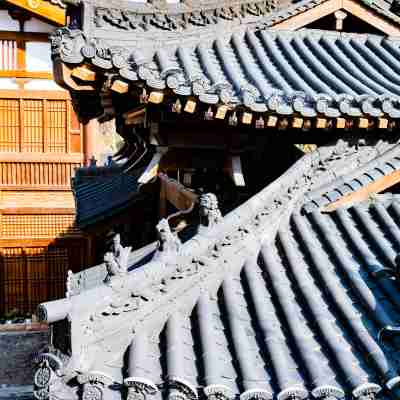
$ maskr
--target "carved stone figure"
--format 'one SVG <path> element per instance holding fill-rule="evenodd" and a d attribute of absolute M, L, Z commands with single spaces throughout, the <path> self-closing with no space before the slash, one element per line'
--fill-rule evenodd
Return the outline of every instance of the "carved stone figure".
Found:
<path fill-rule="evenodd" d="M 132 247 L 124 247 L 121 245 L 120 236 L 119 234 L 115 234 L 112 240 L 111 251 L 105 253 L 104 257 L 104 261 L 108 274 L 106 281 L 110 281 L 114 276 L 124 276 L 127 272 L 128 262 L 128 258 L 131 248 Z"/>
<path fill-rule="evenodd" d="M 159 245 L 153 259 L 157 260 L 161 260 L 165 261 L 172 256 L 172 257 L 176 257 L 180 250 L 181 242 L 175 233 L 172 232 L 167 219 L 161 219 L 156 227 L 159 240 Z"/>
<path fill-rule="evenodd" d="M 219 209 L 217 197 L 212 193 L 201 194 L 199 203 L 200 207 L 199 209 L 200 219 L 200 224 L 198 228 L 198 234 L 205 230 L 219 223 L 222 219 L 222 215 Z"/>

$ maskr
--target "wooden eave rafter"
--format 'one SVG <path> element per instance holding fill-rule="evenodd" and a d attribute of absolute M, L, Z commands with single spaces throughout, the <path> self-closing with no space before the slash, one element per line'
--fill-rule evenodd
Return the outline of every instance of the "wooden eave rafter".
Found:
<path fill-rule="evenodd" d="M 297 30 L 303 28 L 313 22 L 318 20 L 339 10 L 343 10 L 358 18 L 389 36 L 400 36 L 400 26 L 397 26 L 394 22 L 390 22 L 383 16 L 378 14 L 371 9 L 354 0 L 329 0 L 322 3 L 313 8 L 288 18 L 283 21 L 273 25 L 272 29 Z"/>
<path fill-rule="evenodd" d="M 62 26 L 66 24 L 66 18 L 65 9 L 58 6 L 47 1 L 41 0 L 5 0 L 5 3 L 19 7 L 40 18 L 45 20 L 50 23 Z"/>

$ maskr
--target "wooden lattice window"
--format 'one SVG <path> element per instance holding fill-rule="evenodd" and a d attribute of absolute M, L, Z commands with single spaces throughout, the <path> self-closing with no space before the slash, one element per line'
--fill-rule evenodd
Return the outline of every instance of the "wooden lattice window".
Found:
<path fill-rule="evenodd" d="M 76 247 L 70 248 L 67 246 L 60 247 L 52 246 L 51 247 L 5 248 L 0 248 L 0 314 L 6 313 L 16 309 L 22 313 L 34 312 L 38 304 L 42 302 L 64 297 L 65 293 L 65 285 L 68 269 L 71 267 L 72 255 L 83 251 L 83 247 Z"/>
<path fill-rule="evenodd" d="M 44 143 L 44 136 L 43 121 L 46 117 L 43 112 L 43 101 L 36 99 L 29 99 L 24 101 L 24 113 L 23 111 L 24 128 L 22 131 L 22 139 L 21 148 L 22 152 L 39 152 L 43 151 Z"/>
<path fill-rule="evenodd" d="M 50 54 L 48 34 L 40 33 L 28 33 L 5 31 L 0 31 L 0 77 L 14 78 L 16 77 L 38 79 L 52 79 L 52 72 L 49 66 Z"/>
<path fill-rule="evenodd" d="M 18 99 L 0 99 L 0 151 L 4 151 L 15 152 L 19 151 L 19 143 L 20 121 L 20 103 Z"/>
<path fill-rule="evenodd" d="M 29 92 L 24 93 L 12 92 L 8 98 L 1 98 L 0 90 L 0 152 L 52 153 L 73 153 L 81 151 L 81 128 L 67 93 L 61 92 L 52 93 L 46 92 L 33 93 Z M 11 98 L 11 96 L 20 98 Z"/>
<path fill-rule="evenodd" d="M 66 119 L 67 113 L 67 105 L 65 101 L 53 100 L 49 100 L 47 103 L 47 115 L 46 113 L 47 121 L 47 152 L 54 152 L 58 153 L 67 151 L 67 140 L 66 136 L 67 128 L 67 123 Z"/>
<path fill-rule="evenodd" d="M 74 214 L 62 214 L 56 215 L 52 214 L 34 215 L 6 215 L 2 215 L 1 233 L 0 237 L 8 239 L 35 238 L 50 238 L 64 236 L 79 235 L 79 230 L 74 225 Z"/>

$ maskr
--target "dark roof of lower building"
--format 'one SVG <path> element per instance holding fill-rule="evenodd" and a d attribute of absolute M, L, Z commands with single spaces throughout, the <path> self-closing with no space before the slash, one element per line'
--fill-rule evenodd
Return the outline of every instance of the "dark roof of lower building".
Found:
<path fill-rule="evenodd" d="M 79 227 L 83 228 L 111 217 L 132 205 L 134 201 L 144 197 L 139 191 L 139 187 L 136 176 L 123 172 L 118 169 L 111 174 L 95 175 L 91 176 L 86 179 L 79 178 L 74 181 L 73 188 L 76 205 L 76 222 Z"/>
<path fill-rule="evenodd" d="M 202 231 L 182 245 L 180 252 L 166 262 L 158 258 L 107 284 L 102 284 L 65 299 L 41 305 L 41 309 L 49 320 L 69 316 L 72 353 L 65 367 L 68 374 L 74 372 L 87 394 L 97 390 L 104 399 L 119 398 L 127 391 L 132 398 L 190 400 L 205 397 L 210 400 L 300 399 L 315 398 L 330 400 L 345 398 L 373 400 L 380 392 L 385 399 L 398 399 L 400 395 L 400 356 L 398 348 L 400 337 L 400 284 L 388 271 L 394 271 L 400 247 L 400 204 L 398 196 L 387 196 L 328 214 L 301 212 L 305 192 L 332 178 L 332 174 L 346 159 L 337 160 L 337 149 L 326 147 L 306 155 L 277 180 L 226 216 L 213 227 Z M 373 166 L 376 160 L 369 160 L 364 167 Z M 400 155 L 400 145 L 391 149 Z"/>

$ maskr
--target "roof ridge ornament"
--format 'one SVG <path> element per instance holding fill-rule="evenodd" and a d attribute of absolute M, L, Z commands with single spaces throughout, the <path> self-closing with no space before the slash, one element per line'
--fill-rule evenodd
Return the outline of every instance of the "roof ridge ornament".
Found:
<path fill-rule="evenodd" d="M 144 32 L 150 30 L 155 29 L 167 31 L 181 31 L 196 28 L 215 25 L 228 21 L 241 20 L 245 18 L 249 18 L 260 17 L 268 14 L 277 8 L 277 0 L 258 0 L 246 1 L 240 0 L 235 2 L 230 1 L 216 2 L 208 7 L 185 3 L 185 7 L 181 7 L 176 5 L 171 6 L 165 4 L 161 7 L 157 4 L 152 3 L 150 7 L 146 3 L 146 7 L 135 5 L 128 8 L 109 7 L 103 2 L 99 2 L 94 6 L 94 26 L 101 29 L 111 28 L 126 31 L 140 31 Z"/>

